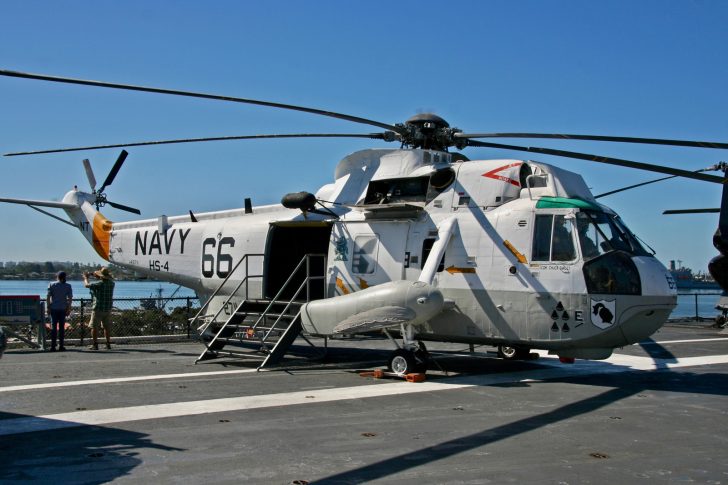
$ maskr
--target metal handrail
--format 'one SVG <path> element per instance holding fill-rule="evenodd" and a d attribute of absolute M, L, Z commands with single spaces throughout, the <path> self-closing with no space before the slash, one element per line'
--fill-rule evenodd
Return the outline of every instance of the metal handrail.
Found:
<path fill-rule="evenodd" d="M 306 301 L 310 301 L 310 281 L 319 279 L 324 280 L 326 276 L 310 276 L 310 259 L 314 257 L 319 257 L 323 258 L 325 270 L 325 254 L 306 254 L 300 261 L 276 294 L 271 300 L 266 308 L 251 327 L 251 329 L 255 330 L 284 292 L 294 277 L 299 271 L 305 260 L 306 263 L 306 277 L 292 297 L 288 302 L 275 321 L 268 330 L 261 340 L 264 342 L 268 338 L 270 334 L 276 327 L 285 313 L 296 299 L 305 285 L 306 287 Z"/>
<path fill-rule="evenodd" d="M 244 283 L 246 283 L 250 278 L 263 277 L 263 275 L 249 275 L 249 257 L 264 257 L 263 254 L 252 253 L 250 254 L 245 254 L 232 269 L 221 283 L 191 320 L 190 327 L 196 323 L 207 308 L 213 299 L 220 291 L 244 260 L 245 262 L 245 276 L 230 294 L 223 303 L 220 308 L 204 326 L 204 328 L 198 329 L 200 334 L 204 333 L 207 329 L 216 319 Z M 249 285 L 246 284 L 245 294 L 246 301 L 249 297 L 248 291 Z M 211 342 L 217 338 L 217 334 L 216 336 Z"/>

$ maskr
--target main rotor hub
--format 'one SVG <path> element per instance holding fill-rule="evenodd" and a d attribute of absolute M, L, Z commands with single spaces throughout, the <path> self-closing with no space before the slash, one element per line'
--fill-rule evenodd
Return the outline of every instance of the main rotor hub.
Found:
<path fill-rule="evenodd" d="M 430 129 L 447 128 L 450 126 L 448 122 L 442 118 L 432 113 L 420 113 L 409 118 L 406 122 L 407 125 L 412 125 L 420 127 L 422 129 Z"/>
<path fill-rule="evenodd" d="M 413 148 L 430 149 L 434 150 L 447 151 L 448 147 L 455 145 L 453 133 L 461 131 L 450 127 L 449 123 L 444 119 L 432 113 L 421 113 L 411 117 L 402 125 L 407 131 L 401 137 L 403 145 L 409 146 Z"/>

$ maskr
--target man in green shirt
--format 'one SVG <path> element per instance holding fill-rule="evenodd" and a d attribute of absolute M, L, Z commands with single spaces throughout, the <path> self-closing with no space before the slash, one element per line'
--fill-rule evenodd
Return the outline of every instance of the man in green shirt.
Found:
<path fill-rule="evenodd" d="M 90 324 L 92 328 L 92 336 L 93 344 L 89 348 L 94 350 L 98 350 L 98 342 L 97 338 L 99 326 L 103 324 L 107 350 L 111 348 L 110 340 L 111 326 L 111 310 L 113 302 L 113 296 L 114 282 L 111 273 L 107 267 L 103 267 L 92 274 L 100 280 L 89 284 L 89 273 L 84 273 L 83 278 L 84 286 L 90 289 L 92 300 L 92 312 Z"/>

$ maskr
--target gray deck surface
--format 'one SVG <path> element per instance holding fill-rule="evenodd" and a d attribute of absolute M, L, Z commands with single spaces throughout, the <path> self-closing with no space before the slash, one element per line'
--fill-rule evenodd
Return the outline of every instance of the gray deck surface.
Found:
<path fill-rule="evenodd" d="M 71 348 L 65 354 L 12 349 L 0 361 L 0 483 L 104 483 L 114 481 L 132 483 L 527 483 L 531 484 L 728 483 L 728 334 L 705 326 L 665 326 L 649 343 L 618 350 L 611 361 L 562 364 L 549 356 L 525 362 L 507 362 L 495 358 L 491 348 L 479 348 L 477 356 L 467 356 L 466 345 L 431 344 L 429 349 L 447 351 L 433 365 L 424 384 L 362 377 L 358 371 L 383 366 L 392 346 L 387 340 L 332 340 L 327 361 L 307 362 L 287 358 L 283 369 L 255 373 L 255 364 L 224 359 L 192 365 L 202 346 L 192 343 L 116 346 L 112 350 L 95 352 Z M 303 342 L 294 349 L 305 355 L 309 347 Z"/>

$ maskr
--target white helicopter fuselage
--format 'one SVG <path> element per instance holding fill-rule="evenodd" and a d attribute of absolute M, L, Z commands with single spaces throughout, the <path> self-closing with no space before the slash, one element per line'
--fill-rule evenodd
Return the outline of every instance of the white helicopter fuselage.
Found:
<path fill-rule="evenodd" d="M 212 295 L 227 276 L 229 281 L 214 298 L 209 311 L 229 315 L 244 298 L 273 298 L 305 254 L 321 255 L 315 274 L 321 277 L 309 297 L 357 306 L 355 294 L 400 281 L 420 282 L 437 290 L 444 300 L 442 309 L 415 325 L 416 339 L 499 345 L 512 345 L 549 350 L 565 358 L 607 358 L 614 348 L 637 342 L 654 333 L 667 319 L 677 300 L 675 283 L 667 269 L 641 247 L 613 211 L 597 203 L 579 175 L 546 164 L 513 160 L 466 161 L 448 153 L 418 149 L 400 150 L 367 150 L 349 155 L 338 164 L 334 183 L 322 187 L 315 196 L 329 211 L 303 211 L 276 205 L 170 217 L 112 224 L 93 208 L 93 194 L 70 191 L 63 200 L 80 208 L 65 210 L 101 256 L 113 263 L 150 276 L 194 289 L 202 299 Z M 335 335 L 336 318 L 317 320 L 313 317 L 304 320 L 304 330 L 313 335 Z M 242 282 L 233 299 L 225 303 L 232 289 Z"/>

